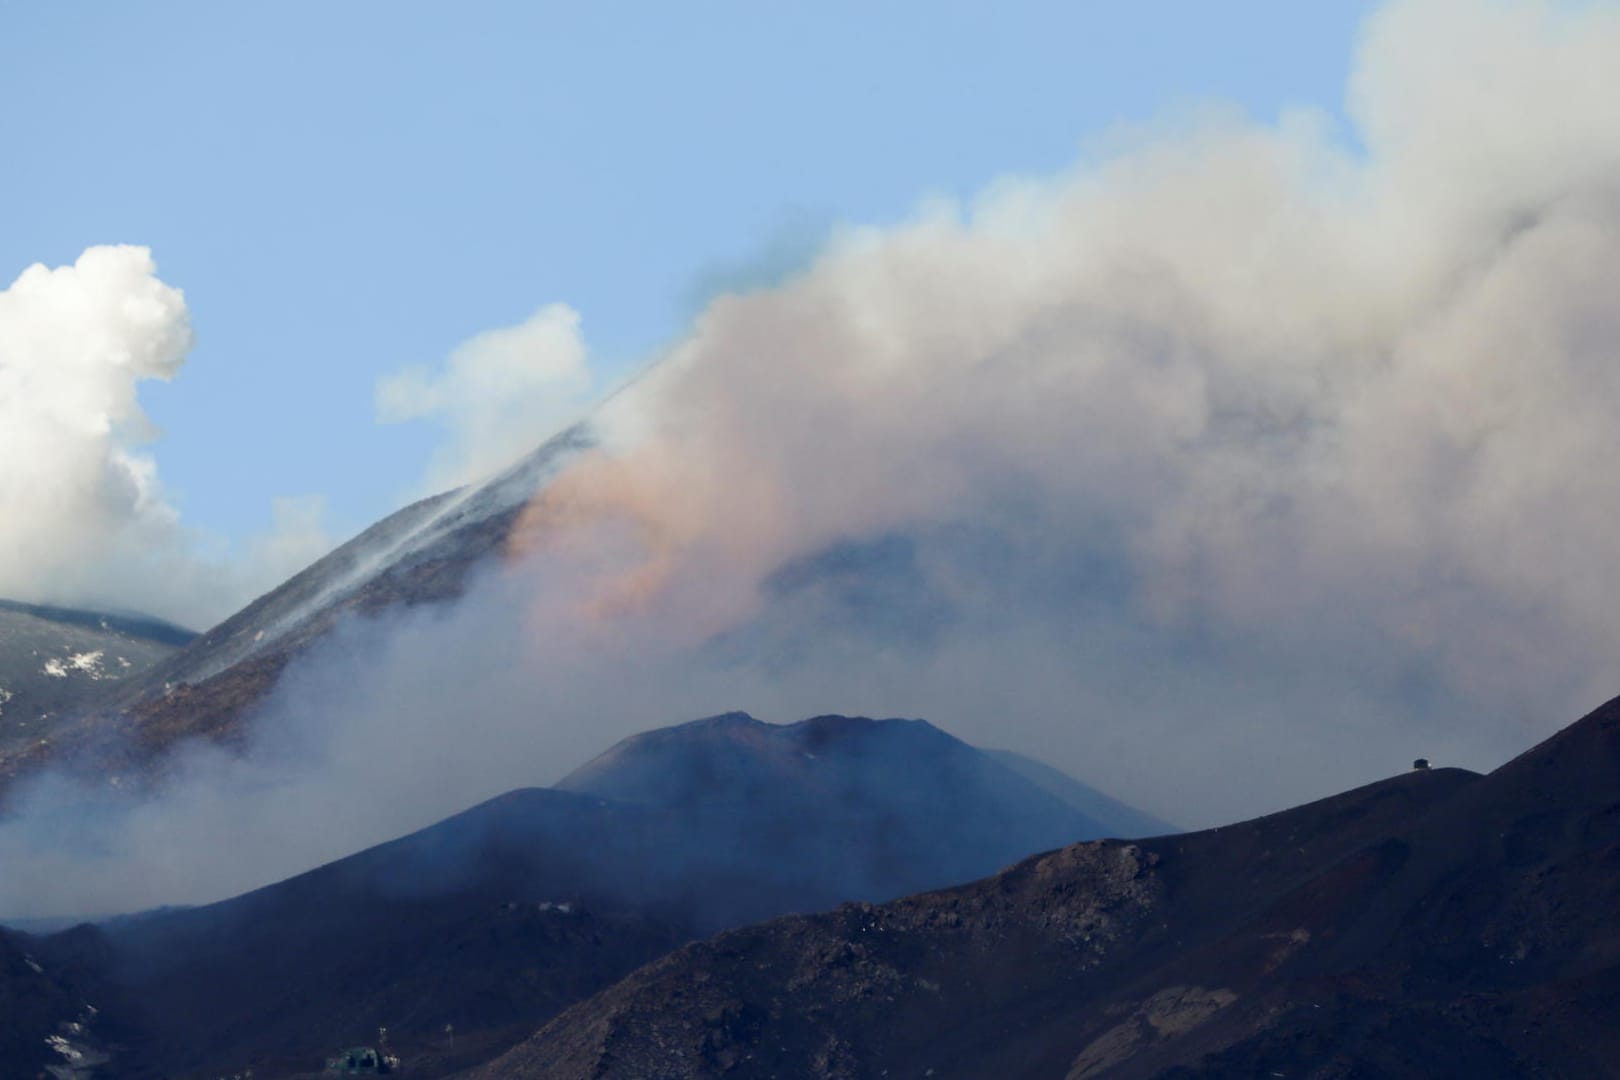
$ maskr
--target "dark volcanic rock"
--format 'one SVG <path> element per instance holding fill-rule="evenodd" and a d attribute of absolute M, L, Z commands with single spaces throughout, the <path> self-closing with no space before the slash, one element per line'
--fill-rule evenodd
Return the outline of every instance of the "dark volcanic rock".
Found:
<path fill-rule="evenodd" d="M 1613 702 L 1486 777 L 1449 769 L 1415 772 L 1250 823 L 1130 844 L 1091 844 L 1036 858 L 984 882 L 876 907 L 851 906 L 829 915 L 783 919 L 687 947 L 560 1016 L 532 1038 L 470 1077 L 1048 1077 L 1582 1077 L 1616 1075 L 1620 1049 L 1620 702 Z"/>
<path fill-rule="evenodd" d="M 883 905 L 851 904 L 831 914 L 780 920 L 686 947 L 552 1022 L 537 1036 L 471 1076 L 505 1077 L 777 1075 L 834 1077 L 880 1075 L 880 1063 L 898 1075 L 937 1073 L 985 1039 L 985 1003 L 1017 1005 L 1022 1016 L 998 1016 L 992 1040 L 1031 1049 L 1029 1022 L 1047 1011 L 1042 992 L 1052 985 L 1084 986 L 1111 971 L 1111 955 L 1141 938 L 1164 898 L 1153 855 L 1134 843 L 1106 841 L 1079 845 L 1028 861 L 993 879 L 994 885 L 975 885 Z"/>

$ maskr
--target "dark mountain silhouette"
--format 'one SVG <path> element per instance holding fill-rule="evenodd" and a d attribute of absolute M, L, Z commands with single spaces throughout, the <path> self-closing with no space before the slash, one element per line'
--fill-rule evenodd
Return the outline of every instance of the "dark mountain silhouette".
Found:
<path fill-rule="evenodd" d="M 699 823 L 749 860 L 775 861 L 792 852 L 806 867 L 803 889 L 813 890 L 831 866 L 840 898 L 871 898 L 968 880 L 1006 865 L 1008 850 L 1037 851 L 1059 846 L 1076 838 L 1115 835 L 1115 822 L 1087 816 L 987 755 L 922 721 L 824 716 L 785 726 L 766 724 L 739 712 L 631 737 L 562 780 L 557 788 L 642 804 Z"/>
<path fill-rule="evenodd" d="M 52 738 L 65 719 L 87 703 L 107 695 L 110 689 L 127 684 L 189 642 L 196 635 L 163 621 L 144 616 L 31 604 L 0 599 L 0 756 L 19 753 Z"/>
<path fill-rule="evenodd" d="M 250 1067 L 260 1079 L 298 1074 L 344 1044 L 372 1041 L 380 1025 L 419 1076 L 442 1075 L 490 1058 L 533 1032 L 546 1019 L 688 940 L 787 912 L 822 910 L 849 899 L 879 900 L 984 875 L 1034 851 L 1100 833 L 1101 826 L 983 754 L 923 722 L 827 716 L 779 727 L 736 713 L 642 734 L 617 745 L 552 789 L 515 791 L 412 835 L 220 904 L 131 917 L 38 940 L 32 948 L 100 1007 L 118 1055 L 97 1076 L 212 1077 Z"/>
<path fill-rule="evenodd" d="M 783 918 L 684 947 L 558 1017 L 530 1039 L 467 1077 L 880 1077 L 1585 1077 L 1615 1075 L 1620 1053 L 1620 730 L 1620 699 L 1485 777 L 1452 768 L 1416 771 L 1278 814 L 1216 830 L 1137 841 L 1080 844 L 1030 859 L 982 882 L 880 905 L 850 904 L 826 914 Z"/>

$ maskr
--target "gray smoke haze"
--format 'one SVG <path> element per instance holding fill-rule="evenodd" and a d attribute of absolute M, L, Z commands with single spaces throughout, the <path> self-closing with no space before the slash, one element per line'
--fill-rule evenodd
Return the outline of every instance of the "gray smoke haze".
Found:
<path fill-rule="evenodd" d="M 736 707 L 779 721 L 830 711 L 926 717 L 965 739 L 1032 752 L 1149 811 L 1194 827 L 1266 811 L 1398 771 L 1414 757 L 1489 769 L 1620 689 L 1620 574 L 1607 550 L 1620 522 L 1620 424 L 1620 8 L 1533 0 L 1399 0 L 1368 22 L 1348 94 L 1359 146 L 1347 147 L 1324 116 L 1303 109 L 1265 126 L 1217 108 L 1125 134 L 1060 178 L 999 183 L 969 207 L 933 202 L 899 227 L 837 231 L 814 265 L 784 284 L 716 299 L 660 364 L 596 415 L 600 443 L 534 497 L 505 566 L 490 568 L 454 610 L 350 627 L 344 638 L 290 673 L 259 721 L 256 747 L 243 758 L 198 748 L 165 797 L 82 826 L 84 796 L 56 778 L 34 790 L 32 811 L 0 831 L 0 911 L 93 910 L 224 896 L 394 835 L 512 786 L 548 782 L 624 733 Z M 62 820 L 86 835 L 64 844 Z"/>

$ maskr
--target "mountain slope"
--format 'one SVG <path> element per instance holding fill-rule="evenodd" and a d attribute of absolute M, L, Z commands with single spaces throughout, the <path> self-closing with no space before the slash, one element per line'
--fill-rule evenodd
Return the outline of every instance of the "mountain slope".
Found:
<path fill-rule="evenodd" d="M 67 715 L 116 687 L 128 683 L 187 644 L 196 635 L 164 622 L 144 617 L 29 604 L 0 599 L 0 755 L 17 751 L 50 738 Z"/>
<path fill-rule="evenodd" d="M 0 797 L 17 776 L 54 761 L 130 774 L 159 760 L 171 745 L 190 736 L 228 740 L 241 734 L 246 720 L 293 658 L 315 645 L 343 619 L 456 599 L 474 568 L 502 554 L 516 517 L 545 480 L 585 443 L 585 435 L 578 428 L 560 434 L 516 465 L 479 487 L 461 489 L 418 502 L 381 521 L 120 688 L 119 693 L 100 696 L 62 726 L 49 746 L 0 747 Z"/>
<path fill-rule="evenodd" d="M 212 1076 L 250 1066 L 263 1079 L 296 1074 L 341 1045 L 367 1041 L 383 1025 L 416 1076 L 440 1075 L 486 1060 L 530 1034 L 548 1018 L 693 937 L 793 911 L 818 910 L 851 899 L 882 899 L 975 876 L 1089 832 L 1096 825 L 971 747 L 922 722 L 823 717 L 783 727 L 729 714 L 634 736 L 565 780 L 566 790 L 518 790 L 406 837 L 223 903 L 123 919 L 39 941 L 39 953 L 104 1002 L 124 1037 L 116 1075 Z"/>

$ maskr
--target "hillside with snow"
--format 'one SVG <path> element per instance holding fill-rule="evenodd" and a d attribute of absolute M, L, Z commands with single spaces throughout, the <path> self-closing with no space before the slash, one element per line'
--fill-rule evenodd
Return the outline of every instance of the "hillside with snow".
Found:
<path fill-rule="evenodd" d="M 194 637 L 189 631 L 149 618 L 0 600 L 0 755 L 19 752 L 49 741 L 63 721 L 94 702 L 111 696 L 184 647 Z"/>

